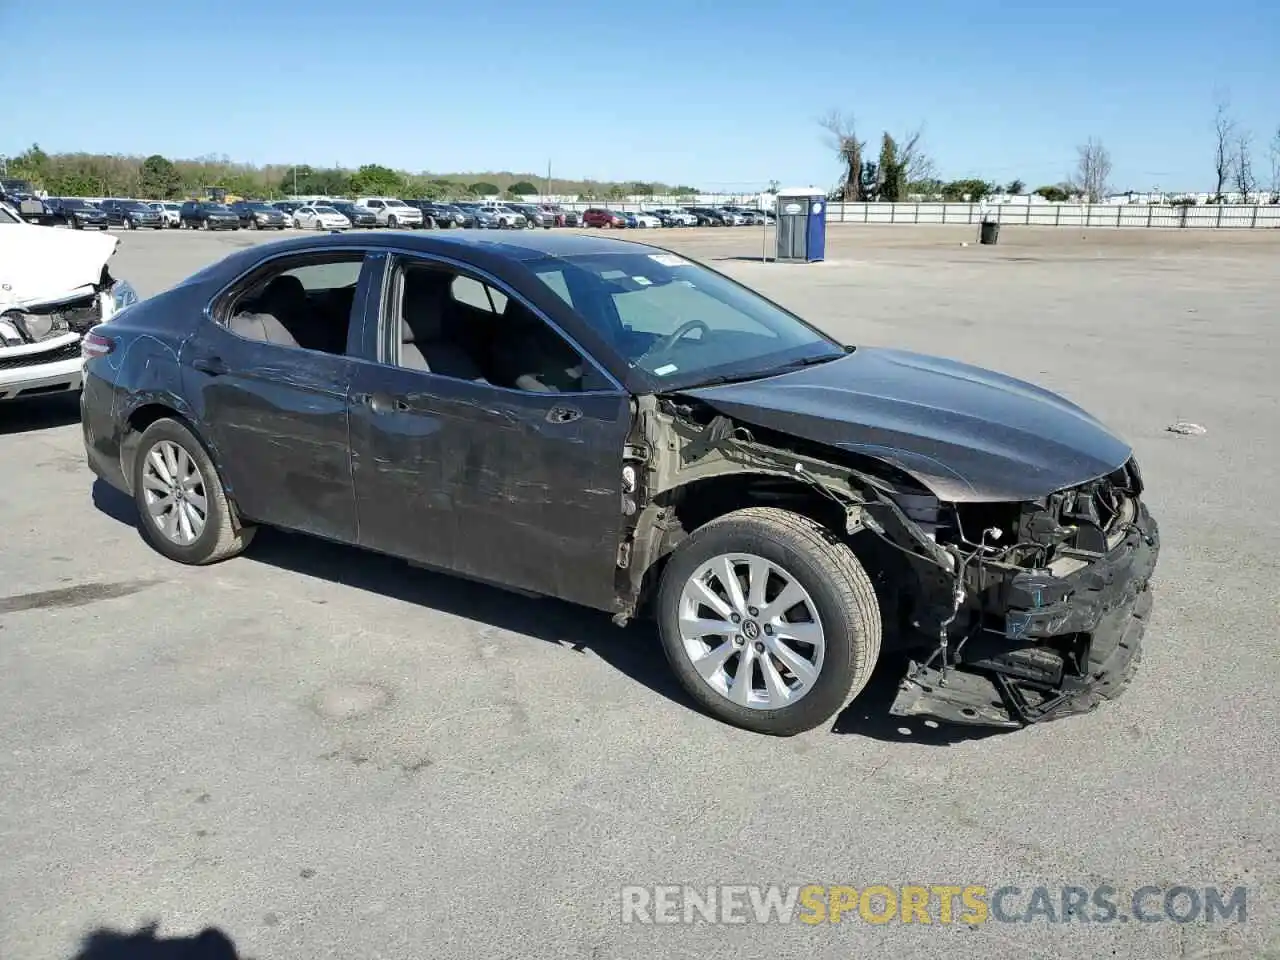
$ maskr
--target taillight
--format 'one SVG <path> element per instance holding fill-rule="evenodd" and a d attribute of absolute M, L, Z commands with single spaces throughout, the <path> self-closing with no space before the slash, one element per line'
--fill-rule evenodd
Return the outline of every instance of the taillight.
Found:
<path fill-rule="evenodd" d="M 107 355 L 114 349 L 115 341 L 111 338 L 91 330 L 81 339 L 81 355 L 85 360 Z"/>

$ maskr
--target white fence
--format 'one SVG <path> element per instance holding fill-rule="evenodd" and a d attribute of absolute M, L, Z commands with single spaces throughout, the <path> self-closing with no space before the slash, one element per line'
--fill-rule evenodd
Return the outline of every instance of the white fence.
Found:
<path fill-rule="evenodd" d="M 1060 203 L 996 204 L 927 202 L 913 203 L 852 203 L 830 202 L 827 208 L 827 222 L 885 225 L 939 224 L 976 225 L 988 218 L 1000 224 L 1055 227 L 1124 228 L 1280 228 L 1280 204 L 1175 206 L 1158 204 L 1082 204 Z M 594 207 L 626 212 L 690 205 L 686 203 L 617 201 L 578 201 L 561 204 L 567 209 L 580 211 Z"/>
<path fill-rule="evenodd" d="M 828 222 L 877 224 L 979 224 L 986 218 L 1001 224 L 1056 227 L 1193 228 L 1280 228 L 1280 204 L 1181 206 L 1124 204 L 1028 204 L 1024 205 L 959 203 L 829 203 L 827 214 Z"/>

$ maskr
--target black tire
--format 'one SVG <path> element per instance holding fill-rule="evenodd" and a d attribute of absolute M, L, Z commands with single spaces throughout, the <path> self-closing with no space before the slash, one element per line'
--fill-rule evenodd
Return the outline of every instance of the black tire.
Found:
<path fill-rule="evenodd" d="M 124 224 L 128 230 L 136 230 L 136 225 L 135 221 L 131 218 L 127 218 L 124 222 Z"/>
<path fill-rule="evenodd" d="M 83 224 L 77 217 L 72 217 L 70 223 L 72 229 L 77 230 L 83 230 Z"/>
<path fill-rule="evenodd" d="M 773 736 L 790 736 L 815 728 L 834 716 L 867 685 L 879 655 L 881 642 L 881 616 L 872 581 L 850 547 L 825 528 L 806 517 L 780 508 L 760 507 L 733 511 L 699 528 L 676 549 L 663 572 L 657 599 L 657 620 L 666 657 L 682 686 L 710 715 L 738 727 Z M 795 703 L 775 710 L 755 709 L 734 703 L 712 688 L 699 676 L 684 650 L 679 627 L 680 596 L 687 581 L 701 565 L 716 556 L 730 553 L 752 553 L 784 568 L 809 594 L 823 625 L 825 649 L 821 670 L 809 691 Z"/>
<path fill-rule="evenodd" d="M 206 230 L 210 230 L 211 226 L 210 222 L 207 218 L 199 222 L 201 223 L 201 229 Z"/>
<path fill-rule="evenodd" d="M 390 229 L 398 229 L 398 225 L 399 226 L 397 217 L 394 215 L 389 215 L 387 223 Z"/>
<path fill-rule="evenodd" d="M 186 426 L 175 419 L 165 418 L 153 422 L 144 432 L 139 442 L 134 464 L 132 481 L 135 503 L 139 512 L 139 524 L 146 539 L 158 552 L 172 560 L 189 565 L 204 565 L 227 559 L 243 551 L 253 539 L 256 528 L 240 522 L 233 505 L 228 501 L 216 469 L 202 444 Z M 144 496 L 143 469 L 148 454 L 160 441 L 169 441 L 180 446 L 197 465 L 202 477 L 207 508 L 206 523 L 199 537 L 187 545 L 179 545 L 167 539 L 149 518 Z"/>

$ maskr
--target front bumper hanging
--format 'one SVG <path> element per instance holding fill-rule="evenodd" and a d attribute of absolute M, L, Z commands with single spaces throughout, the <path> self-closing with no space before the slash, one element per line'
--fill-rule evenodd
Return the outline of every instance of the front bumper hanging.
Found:
<path fill-rule="evenodd" d="M 1104 556 L 1067 576 L 1057 577 L 1041 573 L 1015 577 L 1010 592 L 1003 633 L 986 627 L 957 646 L 955 663 L 911 663 L 889 713 L 902 717 L 930 717 L 952 723 L 1011 728 L 1085 712 L 1119 691 L 1136 670 L 1146 624 L 1152 605 L 1150 582 L 1159 552 L 1159 527 L 1143 505 L 1122 542 Z"/>

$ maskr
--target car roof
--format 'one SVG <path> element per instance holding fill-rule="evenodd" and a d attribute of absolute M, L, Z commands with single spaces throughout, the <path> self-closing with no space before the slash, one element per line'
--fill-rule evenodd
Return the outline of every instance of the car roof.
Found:
<path fill-rule="evenodd" d="M 427 233 L 397 232 L 376 232 L 361 236 L 358 242 L 369 247 L 387 247 L 447 256 L 466 256 L 468 252 L 515 261 L 528 261 L 559 257 L 638 253 L 658 249 L 649 244 L 613 238 L 577 234 L 546 232 L 523 232 L 519 235 L 443 231 Z M 349 235 L 328 234 L 320 236 L 291 239 L 270 245 L 277 250 L 296 249 L 300 251 L 328 246 L 349 247 L 353 241 Z"/>

